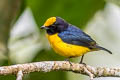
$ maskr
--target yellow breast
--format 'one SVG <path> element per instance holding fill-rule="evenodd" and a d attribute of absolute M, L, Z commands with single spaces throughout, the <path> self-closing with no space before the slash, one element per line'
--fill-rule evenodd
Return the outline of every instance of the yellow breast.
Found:
<path fill-rule="evenodd" d="M 81 56 L 86 53 L 90 51 L 90 49 L 86 47 L 80 46 L 69 44 L 66 43 L 62 41 L 59 37 L 57 33 L 53 35 L 48 35 L 47 33 L 47 37 L 50 43 L 50 44 L 55 51 L 57 53 L 63 56 L 68 57 L 76 57 Z"/>

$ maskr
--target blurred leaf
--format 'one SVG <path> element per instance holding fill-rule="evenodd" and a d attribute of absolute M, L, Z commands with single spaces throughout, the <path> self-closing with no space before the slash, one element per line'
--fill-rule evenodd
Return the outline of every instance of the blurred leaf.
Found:
<path fill-rule="evenodd" d="M 8 41 L 10 33 L 10 30 L 13 25 L 13 23 L 14 23 L 16 18 L 18 15 L 19 14 L 20 16 L 19 11 L 20 13 L 20 8 L 23 9 L 21 8 L 23 1 L 24 0 L 1 0 L 0 3 L 0 54 L 6 54 L 8 57 L 8 50 L 9 52 L 8 47 Z M 6 64 L 6 61 L 5 62 Z"/>
<path fill-rule="evenodd" d="M 119 6 L 120 8 L 120 0 L 104 0 L 107 2 L 113 3 Z"/>
<path fill-rule="evenodd" d="M 27 2 L 28 6 L 32 9 L 35 19 L 38 25 L 39 26 L 43 25 L 44 21 L 48 18 L 52 16 L 59 16 L 63 18 L 72 24 L 74 24 L 74 25 L 83 27 L 87 22 L 88 20 L 92 18 L 92 17 L 96 11 L 103 8 L 105 3 L 104 0 L 37 0 L 39 1 L 31 0 L 27 0 Z"/>
<path fill-rule="evenodd" d="M 16 79 L 15 75 L 5 75 L 3 76 L 4 75 L 0 76 L 0 80 L 16 80 Z"/>

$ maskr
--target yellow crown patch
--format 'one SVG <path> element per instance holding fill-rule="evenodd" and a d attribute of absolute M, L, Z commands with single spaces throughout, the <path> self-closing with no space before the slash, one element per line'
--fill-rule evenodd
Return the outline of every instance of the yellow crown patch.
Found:
<path fill-rule="evenodd" d="M 47 19 L 44 25 L 45 26 L 47 27 L 51 25 L 56 21 L 56 17 L 52 17 L 48 19 Z"/>

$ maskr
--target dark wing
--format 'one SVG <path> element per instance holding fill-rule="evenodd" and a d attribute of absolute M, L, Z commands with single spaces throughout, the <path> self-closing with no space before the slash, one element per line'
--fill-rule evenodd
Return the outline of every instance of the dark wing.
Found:
<path fill-rule="evenodd" d="M 80 46 L 84 46 L 90 48 L 94 48 L 94 45 L 96 45 L 96 42 L 88 35 L 82 31 L 78 28 L 74 26 L 69 26 L 68 29 L 67 29 L 64 31 L 58 34 L 59 37 L 65 42 L 69 44 L 79 45 Z"/>

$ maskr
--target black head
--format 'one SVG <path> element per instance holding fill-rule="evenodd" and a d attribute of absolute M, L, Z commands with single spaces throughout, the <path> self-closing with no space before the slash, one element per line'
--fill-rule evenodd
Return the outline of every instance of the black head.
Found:
<path fill-rule="evenodd" d="M 51 35 L 57 33 L 59 33 L 65 30 L 68 26 L 69 25 L 66 21 L 59 17 L 52 17 L 48 19 L 47 20 L 43 26 L 42 25 L 41 29 L 46 29 L 47 33 Z"/>

